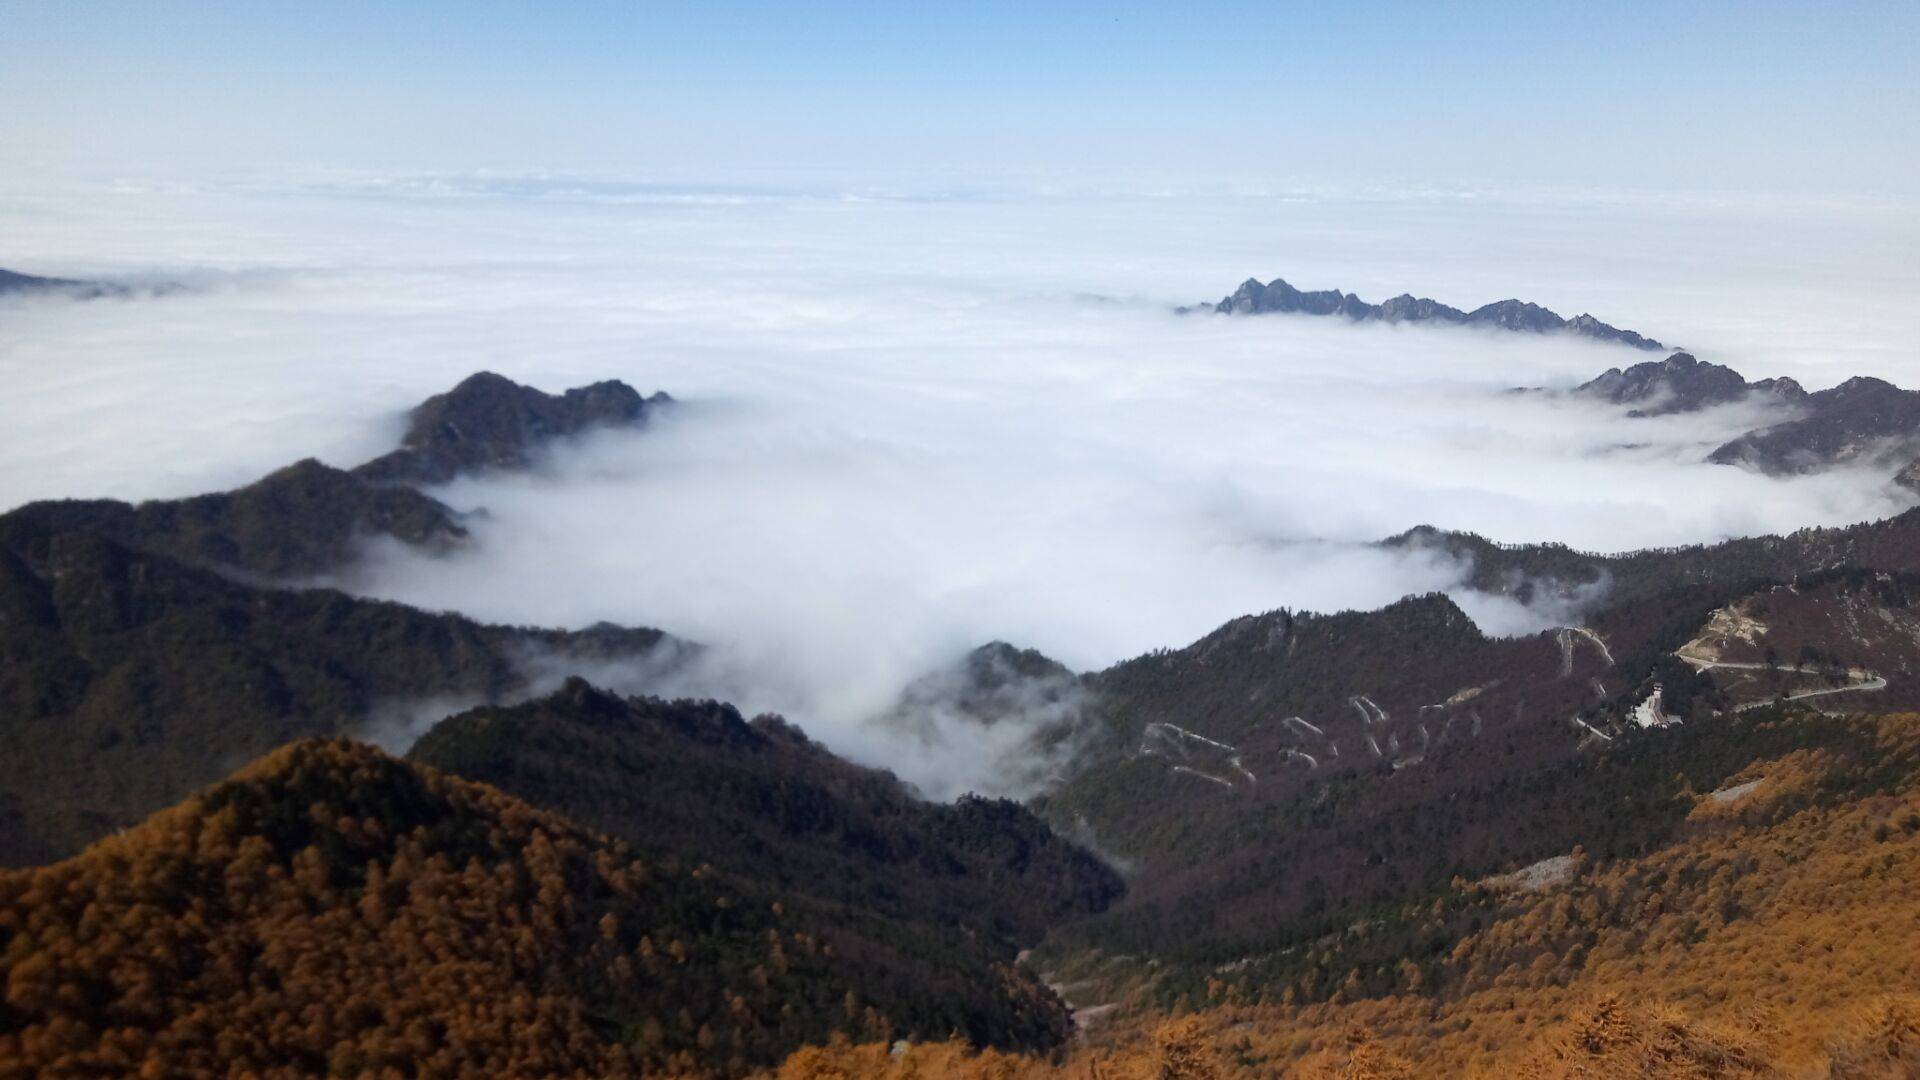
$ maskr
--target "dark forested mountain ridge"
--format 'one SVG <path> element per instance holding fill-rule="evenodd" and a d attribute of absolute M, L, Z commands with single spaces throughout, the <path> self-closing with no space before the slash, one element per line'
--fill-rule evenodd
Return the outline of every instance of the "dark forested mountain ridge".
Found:
<path fill-rule="evenodd" d="M 645 854 L 713 864 L 730 874 L 894 927 L 893 934 L 935 939 L 906 927 L 939 928 L 941 937 L 961 927 L 959 963 L 1010 962 L 1017 948 L 1035 943 L 1052 925 L 1102 909 L 1122 891 L 1118 876 L 1094 858 L 1052 835 L 1045 824 L 1014 802 L 969 797 L 951 805 L 923 802 L 890 774 L 843 761 L 776 717 L 744 721 L 731 707 L 711 702 L 623 699 L 574 680 L 549 697 L 513 706 L 480 708 L 440 722 L 414 746 L 410 758 L 495 787 L 628 841 Z"/>
<path fill-rule="evenodd" d="M 1582 552 L 1560 544 L 1501 544 L 1471 533 L 1417 527 L 1380 542 L 1388 548 L 1427 548 L 1443 552 L 1469 565 L 1467 584 L 1476 589 L 1527 601 L 1554 593 L 1571 600 L 1590 593 L 1587 607 L 1601 602 L 1614 607 L 1688 585 L 1728 590 L 1755 581 L 1790 581 L 1798 576 L 1836 567 L 1920 572 L 1920 511 L 1919 507 L 1887 519 L 1844 527 L 1803 529 L 1789 534 L 1739 538 L 1716 543 L 1610 554 Z"/>
<path fill-rule="evenodd" d="M 482 373 L 417 408 L 407 447 L 354 474 L 306 459 L 235 491 L 137 504 L 102 500 L 35 502 L 0 516 L 0 694 L 0 864 L 47 861 L 168 804 L 263 752 L 296 738 L 414 726 L 417 713 L 445 712 L 526 694 L 580 664 L 620 660 L 670 664 L 686 646 L 654 630 L 599 627 L 576 633 L 485 626 L 457 617 L 355 599 L 332 591 L 281 591 L 261 582 L 309 580 L 348 568 L 369 537 L 385 537 L 439 554 L 471 542 L 459 514 L 400 480 L 445 479 L 460 468 L 525 464 L 544 442 L 606 424 L 634 422 L 666 398 L 645 399 L 620 382 L 606 382 L 552 396 Z"/>
<path fill-rule="evenodd" d="M 466 541 L 468 532 L 451 509 L 408 486 L 371 483 L 308 458 L 235 491 L 133 504 L 107 500 L 63 500 L 29 504 L 6 516 L 37 521 L 62 531 L 91 531 L 123 544 L 198 565 L 236 570 L 266 577 L 309 577 L 338 569 L 352 560 L 359 542 L 373 536 L 386 536 L 433 552 L 447 551 Z"/>
<path fill-rule="evenodd" d="M 1920 493 L 1920 458 L 1916 458 L 1901 469 L 1892 479 L 1895 484 L 1911 492 Z"/>
<path fill-rule="evenodd" d="M 1271 1000 L 1285 988 L 1331 996 L 1357 965 L 1365 985 L 1394 986 L 1401 958 L 1426 948 L 1392 921 L 1361 931 L 1359 918 L 1397 904 L 1413 912 L 1466 881 L 1497 875 L 1580 850 L 1613 858 L 1639 854 L 1675 834 L 1687 812 L 1682 792 L 1714 790 L 1756 760 L 1833 737 L 1856 749 L 1854 733 L 1831 730 L 1817 711 L 1888 711 L 1920 700 L 1920 651 L 1913 633 L 1920 578 L 1864 571 L 1824 571 L 1791 586 L 1767 585 L 1734 595 L 1694 585 L 1597 613 L 1586 627 L 1515 639 L 1484 639 L 1451 629 L 1442 601 L 1414 600 L 1375 613 L 1306 617 L 1276 613 L 1236 621 L 1185 649 L 1153 654 L 1086 678 L 1099 688 L 1092 720 L 1113 734 L 1035 807 L 1061 827 L 1074 827 L 1134 862 L 1128 897 L 1109 911 L 1055 930 L 1039 960 L 1063 980 L 1091 980 L 1074 998 L 1081 1006 L 1150 987 L 1156 1002 L 1219 1000 L 1209 986 L 1222 978 L 1252 1000 Z M 1345 964 L 1323 962 L 1328 941 L 1352 950 Z"/>
<path fill-rule="evenodd" d="M 866 939 L 857 920 L 832 920 L 809 910 L 808 903 L 691 862 L 639 857 L 626 845 L 496 791 L 345 741 L 308 741 L 284 748 L 176 807 L 52 867 L 0 873 L 0 958 L 9 973 L 0 1018 L 0 1066 L 16 1075 L 299 1075 L 540 1076 L 737 1075 L 828 1036 L 945 1038 L 955 1031 L 984 1045 L 1041 1050 L 1062 1042 L 1070 1027 L 1058 998 L 1007 964 L 946 965 L 906 943 Z"/>
<path fill-rule="evenodd" d="M 1128 897 L 1108 912 L 1055 931 L 1044 962 L 1082 974 L 1087 957 L 1122 954 L 1156 961 L 1133 972 L 1172 998 L 1195 999 L 1225 969 L 1252 995 L 1301 977 L 1319 939 L 1381 904 L 1432 899 L 1457 879 L 1499 874 L 1576 849 L 1630 855 L 1676 828 L 1675 783 L 1716 784 L 1759 754 L 1789 751 L 1817 727 L 1777 719 L 1817 710 L 1877 713 L 1912 708 L 1920 698 L 1920 510 L 1886 522 L 1608 558 L 1551 546 L 1516 548 L 1427 529 L 1396 540 L 1437 544 L 1474 561 L 1476 584 L 1530 601 L 1584 601 L 1584 624 L 1523 638 L 1487 638 L 1443 596 L 1412 598 L 1376 612 L 1310 615 L 1276 612 L 1234 620 L 1187 648 L 1155 652 L 1081 679 L 1089 695 L 1082 755 L 1034 806 L 1058 827 L 1073 828 L 1134 863 Z"/>
<path fill-rule="evenodd" d="M 1614 659 L 1604 646 L 1581 634 L 1548 633 L 1517 639 L 1488 638 L 1447 597 L 1435 595 L 1407 599 L 1378 611 L 1318 615 L 1280 611 L 1237 619 L 1186 648 L 1152 653 L 1087 677 L 1094 734 L 1064 783 L 1037 803 L 1056 822 L 1086 821 L 1101 844 L 1152 865 L 1197 867 L 1248 842 L 1245 824 L 1305 790 L 1351 776 L 1390 777 L 1413 774 L 1435 761 L 1488 759 L 1505 768 L 1524 747 L 1526 765 L 1575 753 L 1583 734 L 1569 719 L 1596 700 L 1595 684 L 1611 678 Z"/>
<path fill-rule="evenodd" d="M 444 482 L 465 471 L 527 467 L 544 445 L 596 428 L 637 424 L 672 400 L 662 392 L 646 399 L 621 381 L 605 381 L 552 396 L 489 373 L 479 373 L 415 408 L 402 447 L 349 472 L 307 458 L 234 491 L 132 504 L 108 500 L 65 500 L 27 504 L 6 516 L 32 518 L 60 530 L 91 530 L 125 545 L 200 565 L 262 577 L 302 579 L 338 571 L 351 564 L 365 539 L 382 536 L 438 554 L 461 545 L 469 536 L 459 514 L 411 486 Z"/>
<path fill-rule="evenodd" d="M 580 633 L 505 628 L 326 591 L 260 588 L 38 516 L 0 516 L 0 822 L 0 862 L 23 863 L 59 857 L 174 801 L 267 750 L 299 737 L 361 731 L 384 715 L 445 703 L 440 712 L 526 692 L 546 667 L 566 667 L 565 657 L 658 657 L 685 647 L 657 631 L 602 628 Z"/>
<path fill-rule="evenodd" d="M 1390 1080 L 1435 1076 L 1571 1078 L 1903 1078 L 1920 1075 L 1920 984 L 1906 958 L 1920 948 L 1920 926 L 1909 916 L 1920 890 L 1920 716 L 1839 716 L 1773 708 L 1727 718 L 1724 724 L 1676 726 L 1603 752 L 1544 779 L 1557 784 L 1462 792 L 1458 803 L 1352 832 L 1349 860 L 1395 859 L 1450 829 L 1530 828 L 1541 810 L 1558 817 L 1577 804 L 1590 838 L 1486 876 L 1462 877 L 1346 909 L 1310 936 L 1285 933 L 1290 916 L 1248 906 L 1235 947 L 1200 956 L 1183 950 L 1187 934 L 1208 929 L 1203 902 L 1168 912 L 1168 923 L 1119 925 L 1136 907 L 1075 928 L 1035 957 L 1082 1002 L 1107 1004 L 1094 1045 L 1062 1068 L 951 1070 L 964 1078 L 1182 1075 L 1252 1080 L 1274 1076 Z M 1171 1024 L 1163 1017 L 1182 1004 L 1201 1011 Z M 1101 948 L 1065 949 L 1096 930 Z"/>
<path fill-rule="evenodd" d="M 356 468 L 355 473 L 369 480 L 425 484 L 443 483 L 462 473 L 486 469 L 515 469 L 527 467 L 535 450 L 548 442 L 597 428 L 637 425 L 673 402 L 664 392 L 646 398 L 622 382 L 611 380 L 550 395 L 486 371 L 470 376 L 448 392 L 434 396 L 412 410 L 401 448 Z"/>
<path fill-rule="evenodd" d="M 1660 342 L 1611 326 L 1586 313 L 1568 320 L 1539 305 L 1515 299 L 1494 302 L 1468 312 L 1429 299 L 1403 294 L 1375 305 L 1338 290 L 1301 291 L 1277 276 L 1268 284 L 1250 278 L 1233 293 L 1214 304 L 1202 304 L 1193 309 L 1232 314 L 1283 313 L 1342 316 L 1358 321 L 1423 322 L 1490 327 L 1512 331 L 1539 333 L 1564 333 L 1651 351 L 1666 348 Z"/>

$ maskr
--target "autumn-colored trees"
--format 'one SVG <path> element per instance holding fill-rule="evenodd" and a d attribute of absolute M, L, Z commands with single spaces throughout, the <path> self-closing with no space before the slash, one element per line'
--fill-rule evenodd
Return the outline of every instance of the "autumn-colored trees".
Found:
<path fill-rule="evenodd" d="M 945 1032 L 972 1024 L 1059 1024 L 1050 995 L 1008 971 L 957 984 L 929 970 L 924 998 L 879 995 L 884 973 L 843 935 L 841 949 L 764 895 L 703 867 L 635 860 L 627 847 L 495 792 L 345 741 L 312 741 L 281 749 L 224 783 L 60 865 L 0 875 L 0 1078 L 93 1075 L 615 1076 L 678 1071 L 732 1075 L 838 1033 L 877 1040 L 898 1031 Z"/>
<path fill-rule="evenodd" d="M 1920 717 L 1820 718 L 1835 736 L 1751 763 L 1704 792 L 1680 785 L 1675 829 L 1654 849 L 1627 857 L 1571 851 L 1560 875 L 1491 877 L 1377 911 L 1316 943 L 1307 971 L 1328 991 L 1268 995 L 1245 979 L 1253 965 L 1220 964 L 1217 1006 L 1170 1019 L 1139 996 L 1087 1042 L 1039 1054 L 984 1050 L 946 1035 L 973 1023 L 1044 1032 L 1058 1017 L 1052 997 L 1011 967 L 969 982 L 928 966 L 922 995 L 902 989 L 897 958 L 803 898 L 776 897 L 707 866 L 635 858 L 631 848 L 493 790 L 344 741 L 299 743 L 64 864 L 0 875 L 0 1080 L 47 1076 L 510 1076 L 759 1075 L 786 1080 L 961 1077 L 1000 1080 L 1234 1080 L 1279 1076 L 1389 1080 L 1428 1076 L 1615 1077 L 1908 1077 L 1920 1059 Z"/>
<path fill-rule="evenodd" d="M 1011 1072 L 956 1069 L 950 1075 L 1080 1078 L 1175 1077 L 1191 1052 L 1224 1080 L 1276 1076 L 1370 1078 L 1448 1076 L 1563 1078 L 1920 1077 L 1920 716 L 1767 721 L 1789 734 L 1812 722 L 1833 728 L 1822 745 L 1789 750 L 1728 775 L 1719 787 L 1680 795 L 1680 825 L 1666 843 L 1643 855 L 1609 859 L 1577 852 L 1565 880 L 1527 887 L 1511 881 L 1457 882 L 1447 897 L 1411 903 L 1390 918 L 1408 920 L 1413 932 L 1390 935 L 1362 920 L 1317 945 L 1310 972 L 1351 964 L 1332 995 L 1275 994 L 1255 1005 L 1262 988 L 1233 982 L 1250 964 L 1219 975 L 1221 1004 L 1168 1025 L 1138 996 L 1133 1019 L 1105 1024 L 1061 1063 L 1027 1061 Z M 1378 942 L 1412 942 L 1421 961 L 1368 951 Z"/>

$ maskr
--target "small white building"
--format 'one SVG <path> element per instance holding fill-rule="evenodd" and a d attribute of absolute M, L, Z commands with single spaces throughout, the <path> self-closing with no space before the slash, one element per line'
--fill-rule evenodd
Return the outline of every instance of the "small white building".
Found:
<path fill-rule="evenodd" d="M 1666 713 L 1663 706 L 1663 687 L 1657 682 L 1648 697 L 1636 706 L 1631 716 L 1632 720 L 1642 728 L 1664 727 L 1679 723 L 1679 719 Z"/>

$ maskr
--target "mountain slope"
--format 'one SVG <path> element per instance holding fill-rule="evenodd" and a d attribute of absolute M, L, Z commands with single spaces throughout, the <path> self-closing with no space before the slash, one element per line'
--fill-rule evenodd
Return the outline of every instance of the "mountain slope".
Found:
<path fill-rule="evenodd" d="M 1877 378 L 1856 377 L 1829 389 L 1807 395 L 1802 403 L 1807 415 L 1748 433 L 1716 449 L 1709 458 L 1716 463 L 1741 465 L 1774 475 L 1792 474 L 1856 462 L 1894 468 L 1912 461 L 1920 451 L 1920 391 L 1907 391 Z"/>
<path fill-rule="evenodd" d="M 1334 930 L 1292 948 L 1213 964 L 1194 997 L 1208 1005 L 1172 1024 L 1156 1004 L 1147 957 L 1100 956 L 1058 978 L 1084 980 L 1134 966 L 1146 979 L 1066 1062 L 966 1058 L 941 1045 L 810 1050 L 794 1056 L 782 1078 L 825 1077 L 844 1064 L 855 1075 L 906 1077 L 935 1062 L 954 1077 L 1332 1077 L 1406 1080 L 1429 1076 L 1571 1078 L 1904 1078 L 1920 1073 L 1920 840 L 1920 717 L 1774 717 L 1717 740 L 1756 736 L 1766 743 L 1735 768 L 1731 758 L 1669 787 L 1671 826 L 1639 851 L 1615 855 L 1572 847 L 1519 873 L 1450 883 L 1432 892 L 1353 911 Z M 1648 769 L 1684 760 L 1671 744 Z M 1678 731 L 1648 741 L 1672 744 Z M 1715 736 L 1693 735 L 1698 750 Z"/>
<path fill-rule="evenodd" d="M 1701 555 L 1696 549 L 1643 555 L 1659 566 L 1588 613 L 1587 625 L 1519 639 L 1486 639 L 1443 597 L 1414 598 L 1375 612 L 1312 617 L 1281 612 L 1235 620 L 1185 649 L 1157 652 L 1089 676 L 1083 751 L 1062 783 L 1034 803 L 1044 816 L 1137 863 L 1128 898 L 1107 913 L 1057 931 L 1046 948 L 1052 962 L 1115 952 L 1154 958 L 1153 984 L 1164 1002 L 1193 999 L 1212 968 L 1233 963 L 1252 988 L 1275 988 L 1309 943 L 1393 897 L 1430 897 L 1456 876 L 1480 877 L 1582 846 L 1608 856 L 1634 855 L 1675 828 L 1675 777 L 1713 784 L 1781 742 L 1821 737 L 1819 725 L 1784 727 L 1766 707 L 1782 697 L 1811 710 L 1894 710 L 1920 702 L 1920 645 L 1910 613 L 1920 589 L 1912 575 L 1859 567 L 1920 558 L 1899 521 Z M 1271 968 L 1241 962 L 1268 953 L 1293 957 Z M 1822 570 L 1829 556 L 1860 562 Z M 1784 580 L 1753 572 L 1785 566 Z"/>
<path fill-rule="evenodd" d="M 460 473 L 486 468 L 525 469 L 548 443 L 599 427 L 635 425 L 672 401 L 663 392 L 646 399 L 621 381 L 606 381 L 552 396 L 484 371 L 415 407 L 402 447 L 348 472 L 306 458 L 234 491 L 132 504 L 108 500 L 63 500 L 28 504 L 9 513 L 8 518 L 28 518 L 54 529 L 91 531 L 127 546 L 200 565 L 268 577 L 311 577 L 348 567 L 366 539 L 384 536 L 434 552 L 446 552 L 467 540 L 467 530 L 453 511 L 410 485 L 444 483 Z"/>
<path fill-rule="evenodd" d="M 482 372 L 416 408 L 405 447 L 350 473 L 307 459 L 235 491 L 134 505 L 108 500 L 35 502 L 0 517 L 0 676 L 0 865 L 39 862 L 69 854 L 291 739 L 392 727 L 396 735 L 430 717 L 552 686 L 556 670 L 608 659 L 670 664 L 683 645 L 654 630 L 600 627 L 577 633 L 481 626 L 468 620 L 319 591 L 281 591 L 257 585 L 259 579 L 305 579 L 349 568 L 366 539 L 381 535 L 437 553 L 468 543 L 468 532 L 454 511 L 405 483 L 444 480 L 467 468 L 525 466 L 547 441 L 605 425 L 637 422 L 668 398 L 645 399 L 621 382 L 604 382 L 554 396 Z"/>
<path fill-rule="evenodd" d="M 627 847 L 485 787 L 392 759 L 368 747 L 339 741 L 297 743 L 135 828 L 54 867 L 0 874 L 0 952 L 7 974 L 0 1012 L 0 1070 L 12 1075 L 198 1075 L 638 1076 L 668 1069 L 734 1074 L 837 1032 L 872 1037 L 974 1032 L 982 1043 L 1044 1049 L 1066 1034 L 1065 1017 L 1053 996 L 1005 966 L 941 969 L 853 929 L 801 924 L 780 901 L 698 866 L 635 858 Z"/>
<path fill-rule="evenodd" d="M 409 758 L 494 787 L 624 839 L 648 855 L 709 862 L 731 873 L 841 909 L 874 913 L 897 922 L 965 931 L 972 950 L 1003 962 L 1059 922 L 1104 908 L 1122 889 L 1117 875 L 1090 856 L 1054 837 L 1035 816 L 1010 801 L 967 798 L 952 806 L 922 802 L 891 775 L 842 761 L 783 721 L 767 716 L 748 724 L 730 707 L 714 703 L 621 699 L 574 679 L 552 696 L 514 706 L 481 708 L 440 722 L 414 746 Z"/>
<path fill-rule="evenodd" d="M 467 531 L 450 508 L 407 486 L 373 484 L 309 458 L 234 491 L 132 504 L 108 500 L 34 502 L 11 512 L 7 517 L 29 519 L 63 531 L 91 531 L 125 545 L 204 566 L 232 569 L 269 577 L 304 577 L 335 570 L 350 562 L 360 541 L 373 536 L 385 536 L 432 551 L 447 551 L 466 541 Z"/>
<path fill-rule="evenodd" d="M 323 590 L 292 591 L 253 587 L 162 556 L 135 551 L 92 532 L 59 528 L 29 516 L 0 517 L 0 816 L 0 863 L 38 862 L 72 853 L 91 840 L 132 823 L 269 749 L 301 737 L 359 731 L 384 717 L 398 723 L 410 709 L 435 714 L 528 691 L 545 658 L 668 657 L 681 645 L 657 631 L 608 629 L 579 633 L 498 627 Z"/>
<path fill-rule="evenodd" d="M 1467 584 L 1476 589 L 1529 602 L 1537 598 L 1555 597 L 1618 608 L 1668 591 L 1693 586 L 1729 589 L 1763 581 L 1789 581 L 1798 576 L 1838 567 L 1907 572 L 1920 571 L 1920 508 L 1887 519 L 1844 527 L 1803 529 L 1790 534 L 1740 538 L 1708 544 L 1610 554 L 1579 551 L 1560 544 L 1500 544 L 1477 535 L 1420 526 L 1380 542 L 1389 548 L 1437 550 L 1471 565 Z"/>
<path fill-rule="evenodd" d="M 1409 920 L 1404 952 L 1380 926 L 1346 932 L 1323 946 L 1328 963 L 1296 988 L 1296 999 L 1330 1003 L 1268 1014 L 1323 1046 L 1335 1045 L 1347 1024 L 1393 1034 L 1387 1045 L 1434 1073 L 1494 1072 L 1517 1056 L 1530 1056 L 1544 1076 L 1594 1075 L 1588 1054 L 1626 1066 L 1633 1039 L 1602 1040 L 1585 1054 L 1566 1042 L 1558 1019 L 1598 997 L 1666 1005 L 1696 1024 L 1716 1024 L 1750 1066 L 1710 1075 L 1800 1075 L 1861 1051 L 1855 1019 L 1880 1003 L 1920 994 L 1913 907 L 1920 894 L 1920 728 L 1913 716 L 1789 721 L 1773 747 L 1728 776 L 1692 776 L 1699 786 L 1676 797 L 1683 819 L 1647 853 L 1612 860 L 1573 850 L 1561 883 L 1519 888 L 1499 881 L 1465 885 L 1413 903 L 1386 921 Z M 1617 1075 L 1694 1075 L 1653 1061 Z M 1841 1075 L 1910 1075 L 1915 1057 L 1903 1068 Z"/>

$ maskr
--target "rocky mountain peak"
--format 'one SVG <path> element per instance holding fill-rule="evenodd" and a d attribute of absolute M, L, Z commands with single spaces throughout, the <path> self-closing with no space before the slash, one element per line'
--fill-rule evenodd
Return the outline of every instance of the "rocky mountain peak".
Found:
<path fill-rule="evenodd" d="M 1494 325 L 1509 330 L 1535 332 L 1565 329 L 1566 321 L 1550 310 L 1537 304 L 1510 298 L 1482 306 L 1466 315 L 1469 323 Z"/>
<path fill-rule="evenodd" d="M 1635 405 L 1634 415 L 1646 416 L 1688 412 L 1741 400 L 1758 388 L 1730 367 L 1702 361 L 1687 352 L 1677 352 L 1663 360 L 1646 362 L 1626 369 L 1613 368 L 1575 389 L 1574 394 L 1613 403 Z"/>
<path fill-rule="evenodd" d="M 494 468 L 525 468 L 535 447 L 556 438 L 575 435 L 594 428 L 642 424 L 651 412 L 672 403 L 664 392 L 646 398 L 623 382 L 609 380 L 551 395 L 488 371 L 469 376 L 450 391 L 428 399 L 412 411 L 401 448 L 354 470 L 365 479 L 430 484 L 447 482 L 459 474 Z"/>

